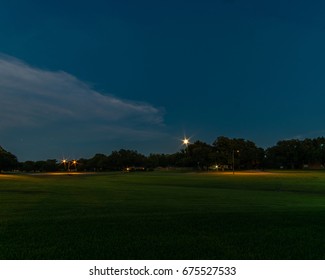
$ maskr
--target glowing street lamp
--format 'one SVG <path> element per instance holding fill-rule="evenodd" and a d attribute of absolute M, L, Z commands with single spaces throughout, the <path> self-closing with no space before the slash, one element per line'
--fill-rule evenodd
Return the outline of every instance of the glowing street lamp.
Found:
<path fill-rule="evenodd" d="M 75 170 L 78 163 L 76 160 L 71 160 L 71 161 L 64 159 L 60 162 L 64 165 L 64 169 L 68 171 L 68 172 L 70 171 L 70 167 L 73 166 L 74 166 Z"/>
<path fill-rule="evenodd" d="M 73 164 L 76 170 L 76 168 L 77 162 L 78 161 L 74 160 L 70 163 L 72 163 L 72 166 Z"/>
<path fill-rule="evenodd" d="M 183 146 L 184 145 L 187 147 L 190 143 L 189 138 L 184 137 L 184 139 L 182 139 Z"/>
<path fill-rule="evenodd" d="M 188 150 L 188 146 L 190 143 L 190 139 L 186 137 L 185 136 L 183 140 L 182 138 L 182 145 L 185 145 L 185 153 L 189 152 L 186 150 Z"/>
<path fill-rule="evenodd" d="M 67 161 L 68 160 L 64 159 L 60 162 L 64 165 L 64 169 L 66 169 Z"/>

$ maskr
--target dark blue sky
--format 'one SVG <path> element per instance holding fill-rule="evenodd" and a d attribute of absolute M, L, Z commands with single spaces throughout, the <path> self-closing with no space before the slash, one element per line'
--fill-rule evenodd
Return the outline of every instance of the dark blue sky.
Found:
<path fill-rule="evenodd" d="M 106 1 L 17 1 L 2 1 L 0 13 L 0 94 L 1 102 L 0 145 L 17 155 L 20 160 L 71 157 L 89 157 L 98 152 L 107 154 L 116 149 L 125 148 L 135 149 L 143 153 L 157 152 L 172 153 L 180 149 L 180 138 L 185 134 L 192 137 L 192 141 L 201 140 L 211 144 L 219 135 L 249 139 L 263 147 L 273 146 L 278 140 L 286 139 L 325 136 L 323 104 L 325 100 L 325 3 L 321 1 L 243 1 L 237 0 L 201 1 Z"/>

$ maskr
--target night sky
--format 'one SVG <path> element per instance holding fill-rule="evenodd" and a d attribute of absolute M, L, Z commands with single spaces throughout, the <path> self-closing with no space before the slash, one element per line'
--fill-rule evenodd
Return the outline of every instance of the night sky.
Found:
<path fill-rule="evenodd" d="M 134 149 L 142 153 L 173 153 L 180 150 L 180 139 L 185 135 L 191 137 L 191 141 L 200 140 L 210 144 L 219 136 L 242 138 L 254 141 L 260 147 L 270 147 L 280 140 L 296 138 L 311 138 L 325 135 L 325 1 L 278 0 L 262 1 L 227 0 L 213 1 L 198 0 L 128 1 L 123 0 L 61 1 L 0 1 L 0 145 L 17 156 L 20 161 L 68 157 L 73 158 L 90 157 L 97 153 L 110 154 L 114 149 Z"/>

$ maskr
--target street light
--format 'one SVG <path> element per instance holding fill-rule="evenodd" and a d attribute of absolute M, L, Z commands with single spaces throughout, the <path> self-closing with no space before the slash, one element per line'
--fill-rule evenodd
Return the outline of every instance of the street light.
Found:
<path fill-rule="evenodd" d="M 75 168 L 75 170 L 78 163 L 76 160 L 70 160 L 72 161 L 64 159 L 60 162 L 64 165 L 64 169 L 68 171 L 69 173 L 70 171 L 70 167 L 73 165 Z"/>
<path fill-rule="evenodd" d="M 72 163 L 72 165 L 74 165 L 76 171 L 77 162 L 78 161 L 74 160 L 70 163 Z"/>
<path fill-rule="evenodd" d="M 190 144 L 189 138 L 184 137 L 184 139 L 182 140 L 183 146 L 184 144 L 187 148 L 188 144 Z"/>
<path fill-rule="evenodd" d="M 60 162 L 64 165 L 64 169 L 66 169 L 67 161 L 68 160 L 64 159 Z"/>
<path fill-rule="evenodd" d="M 185 145 L 185 153 L 188 153 L 188 146 L 190 143 L 190 138 L 187 138 L 185 135 L 184 138 L 180 141 L 182 141 L 182 145 Z"/>
<path fill-rule="evenodd" d="M 233 174 L 234 176 L 235 170 L 235 151 L 233 148 L 232 156 Z M 239 150 L 236 150 L 237 153 L 239 153 Z"/>

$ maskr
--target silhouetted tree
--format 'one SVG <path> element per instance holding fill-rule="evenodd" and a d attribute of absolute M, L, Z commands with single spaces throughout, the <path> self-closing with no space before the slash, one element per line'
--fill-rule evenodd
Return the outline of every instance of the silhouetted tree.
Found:
<path fill-rule="evenodd" d="M 190 165 L 198 169 L 203 169 L 208 170 L 209 166 L 216 162 L 216 153 L 211 145 L 209 145 L 206 143 L 200 141 L 196 141 L 195 143 L 189 145 L 187 148 L 188 157 L 190 158 Z"/>
<path fill-rule="evenodd" d="M 13 170 L 18 168 L 18 162 L 17 157 L 4 149 L 0 146 L 0 170 L 7 171 Z"/>
<path fill-rule="evenodd" d="M 86 169 L 93 171 L 101 171 L 108 170 L 109 168 L 109 160 L 107 156 L 103 154 L 99 154 L 99 153 L 87 161 L 86 165 Z"/>
<path fill-rule="evenodd" d="M 219 164 L 226 165 L 232 165 L 234 160 L 236 168 L 245 168 L 243 169 L 259 168 L 262 166 L 264 157 L 264 149 L 258 148 L 254 142 L 247 140 L 239 138 L 233 138 L 233 139 L 222 136 L 219 136 L 213 143 L 216 153 L 216 159 Z"/>

